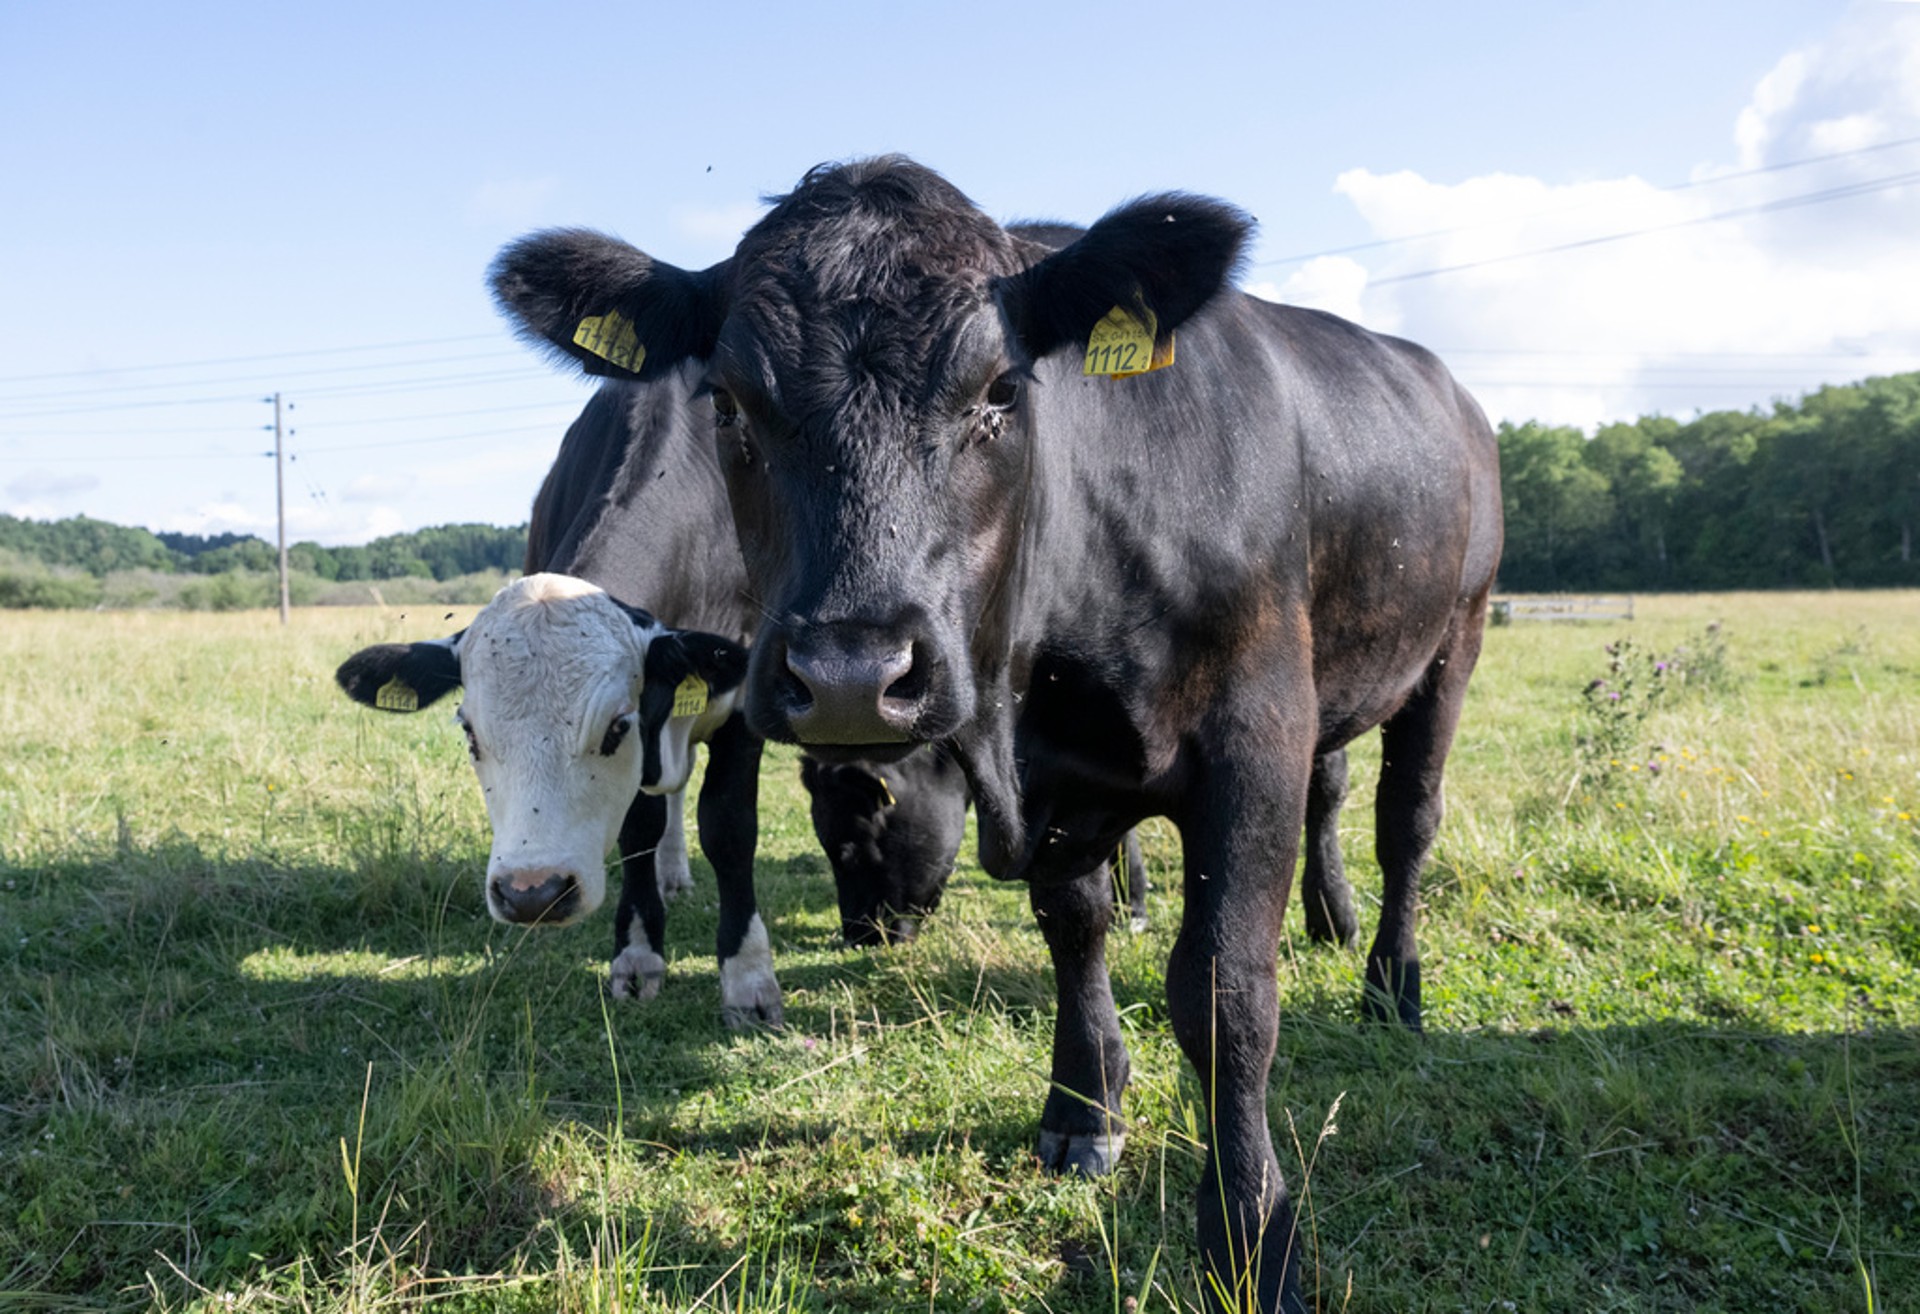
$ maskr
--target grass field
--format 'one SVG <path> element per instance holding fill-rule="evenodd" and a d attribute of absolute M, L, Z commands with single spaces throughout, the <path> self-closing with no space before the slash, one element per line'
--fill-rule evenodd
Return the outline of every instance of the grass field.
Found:
<path fill-rule="evenodd" d="M 1109 954 L 1135 1067 L 1123 1169 L 1100 1183 L 1043 1176 L 1027 1154 L 1044 1092 L 1053 987 L 1022 896 L 967 866 L 917 944 L 887 953 L 847 953 L 789 752 L 768 754 L 758 873 L 787 1002 L 784 1032 L 729 1034 L 720 1023 L 710 882 L 670 911 L 670 979 L 657 1001 L 616 1007 L 603 998 L 608 914 L 569 930 L 524 932 L 489 922 L 480 899 L 487 827 L 460 736 L 445 716 L 376 717 L 332 689 L 331 668 L 361 643 L 450 631 L 467 611 L 301 611 L 286 632 L 268 615 L 0 614 L 0 1308 L 689 1310 L 1187 1310 L 1197 1300 L 1191 1197 L 1202 1159 L 1197 1092 L 1163 1016 L 1164 958 L 1178 919 L 1178 839 L 1164 822 L 1147 825 L 1154 925 Z M 1279 971 L 1283 1018 L 1269 1101 L 1317 1270 L 1309 1295 L 1320 1310 L 1900 1311 L 1920 1299 L 1920 594 L 1643 597 L 1634 622 L 1516 625 L 1491 631 L 1449 777 L 1450 812 L 1429 879 L 1423 937 L 1429 1032 L 1422 1038 L 1358 1025 L 1359 955 L 1310 947 L 1293 913 Z M 1358 745 L 1344 840 L 1370 935 L 1372 742 Z"/>

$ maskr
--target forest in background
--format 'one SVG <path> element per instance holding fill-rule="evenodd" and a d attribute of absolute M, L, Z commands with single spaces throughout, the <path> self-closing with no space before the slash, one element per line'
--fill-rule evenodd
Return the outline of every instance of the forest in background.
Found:
<path fill-rule="evenodd" d="M 1914 539 L 1920 512 L 1920 372 L 1822 388 L 1767 411 L 1715 411 L 1684 421 L 1656 415 L 1594 431 L 1529 422 L 1498 427 L 1507 534 L 1498 587 L 1515 592 L 1666 591 L 1920 586 Z M 159 533 L 81 517 L 45 523 L 0 515 L 0 607 L 179 606 L 218 610 L 270 605 L 276 600 L 274 547 L 254 536 Z M 361 546 L 329 547 L 306 541 L 288 549 L 294 602 L 367 602 L 376 588 L 389 601 L 481 602 L 523 562 L 527 528 L 454 523 L 386 537 Z"/>

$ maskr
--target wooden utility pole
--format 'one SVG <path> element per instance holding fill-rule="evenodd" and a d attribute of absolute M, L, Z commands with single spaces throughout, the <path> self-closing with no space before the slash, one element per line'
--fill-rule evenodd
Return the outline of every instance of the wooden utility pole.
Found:
<path fill-rule="evenodd" d="M 281 394 L 277 391 L 271 398 L 274 408 L 274 420 L 276 475 L 276 494 L 278 533 L 278 574 L 280 619 L 284 627 L 290 622 L 290 598 L 284 491 L 284 453 Z"/>

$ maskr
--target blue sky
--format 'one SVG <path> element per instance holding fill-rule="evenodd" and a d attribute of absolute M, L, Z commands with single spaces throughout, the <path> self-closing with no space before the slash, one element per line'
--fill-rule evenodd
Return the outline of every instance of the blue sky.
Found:
<path fill-rule="evenodd" d="M 81 513 L 173 530 L 273 532 L 268 392 L 292 402 L 288 504 L 293 536 L 343 543 L 448 520 L 519 521 L 588 385 L 557 373 L 507 335 L 481 281 L 498 246 L 530 228 L 569 223 L 613 231 L 666 260 L 697 267 L 724 256 L 760 205 L 818 161 L 898 149 L 942 171 L 997 217 L 1089 220 L 1125 197 L 1171 187 L 1226 196 L 1261 220 L 1249 290 L 1330 309 L 1439 349 L 1496 417 L 1578 423 L 1764 404 L 1811 387 L 1920 366 L 1920 3 L 1741 0 L 1473 3 L 749 4 L 87 4 L 2 0 L 0 41 L 0 511 L 46 519 Z"/>

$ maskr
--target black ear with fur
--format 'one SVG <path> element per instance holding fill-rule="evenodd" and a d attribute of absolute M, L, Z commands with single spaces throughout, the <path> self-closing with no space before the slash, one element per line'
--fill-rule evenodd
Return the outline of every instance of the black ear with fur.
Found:
<path fill-rule="evenodd" d="M 701 272 L 689 272 L 654 259 L 619 239 L 582 229 L 554 229 L 531 234 L 505 247 L 490 266 L 489 279 L 496 302 L 522 337 L 592 374 L 624 379 L 655 379 L 688 358 L 704 359 L 711 355 L 724 315 L 725 261 Z"/>
<path fill-rule="evenodd" d="M 337 668 L 336 680 L 349 697 L 367 706 L 393 712 L 412 712 L 428 707 L 463 683 L 455 647 L 459 634 L 449 639 L 408 644 L 381 644 L 361 650 Z"/>
<path fill-rule="evenodd" d="M 1030 356 L 1036 359 L 1071 345 L 1084 346 L 1094 326 L 1116 306 L 1131 310 L 1140 302 L 1153 312 L 1161 336 L 1171 332 L 1230 284 L 1239 269 L 1252 229 L 1252 217 L 1224 202 L 1178 192 L 1138 199 L 1108 213 L 1080 238 L 1000 284 L 1001 304 Z"/>
<path fill-rule="evenodd" d="M 688 673 L 696 675 L 706 682 L 711 693 L 720 694 L 737 688 L 745 678 L 749 654 L 746 648 L 718 635 L 693 631 L 674 631 L 670 636 L 678 650 L 672 660 L 682 679 Z M 653 679 L 652 652 L 650 648 L 648 678 Z"/>

